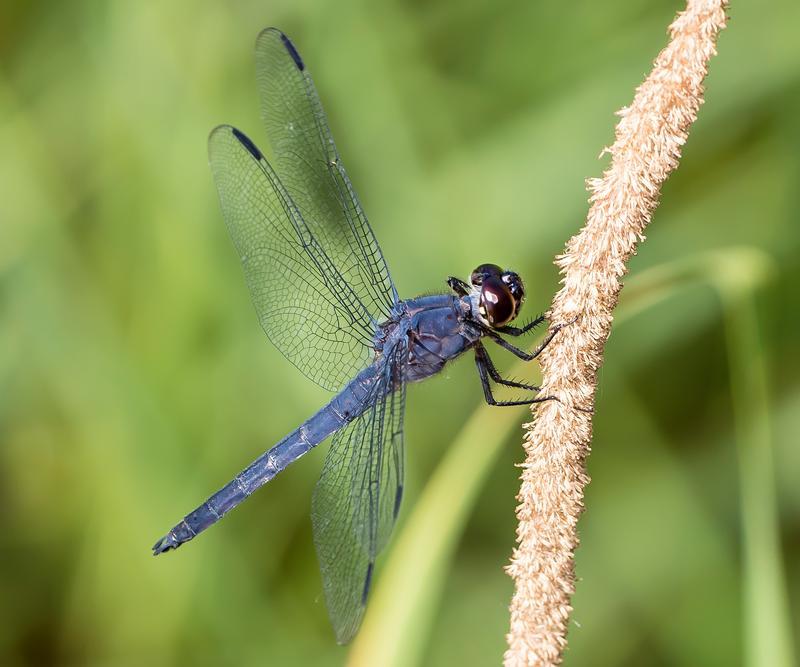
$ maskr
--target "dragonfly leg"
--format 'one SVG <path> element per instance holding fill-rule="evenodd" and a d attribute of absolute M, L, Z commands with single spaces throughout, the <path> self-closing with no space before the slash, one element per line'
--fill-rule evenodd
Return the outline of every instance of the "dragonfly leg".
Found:
<path fill-rule="evenodd" d="M 522 327 L 506 326 L 496 329 L 498 332 L 515 337 L 523 335 L 536 328 L 536 327 L 547 319 L 544 315 L 540 315 Z"/>
<path fill-rule="evenodd" d="M 499 345 L 524 360 L 529 361 L 538 357 L 539 355 L 552 340 L 558 332 L 566 326 L 574 323 L 578 318 L 577 316 L 569 322 L 565 324 L 554 325 L 546 336 L 533 352 L 528 353 L 513 345 L 501 337 L 498 333 L 504 333 L 513 336 L 519 336 L 529 331 L 545 320 L 545 316 L 541 315 L 521 328 L 505 326 L 497 329 L 493 329 L 483 326 L 482 331 Z"/>
<path fill-rule="evenodd" d="M 408 331 L 409 347 L 410 350 L 414 345 L 417 345 L 433 356 L 445 362 L 445 358 L 425 344 L 424 339 L 425 336 L 413 331 Z"/>
<path fill-rule="evenodd" d="M 487 403 L 492 406 L 507 406 L 528 405 L 553 400 L 559 400 L 554 396 L 536 397 L 529 399 L 505 401 L 500 401 L 494 398 L 490 382 L 490 374 L 489 367 L 492 361 L 488 361 L 488 355 L 482 345 L 479 344 L 475 346 L 475 360 L 481 381 L 485 399 Z M 515 383 L 509 386 L 514 386 L 527 387 L 520 383 Z M 503 384 L 511 381 L 507 381 L 502 383 Z"/>
<path fill-rule="evenodd" d="M 447 282 L 451 289 L 459 296 L 466 296 L 470 291 L 470 287 L 467 283 L 460 279 L 452 276 L 448 278 Z"/>
<path fill-rule="evenodd" d="M 497 333 L 488 327 L 483 330 L 486 335 L 499 345 L 521 359 L 528 361 L 532 360 L 538 357 L 539 355 L 552 340 L 564 325 L 555 325 L 539 345 L 530 353 L 524 351 L 505 340 Z"/>
<path fill-rule="evenodd" d="M 475 345 L 476 357 L 480 358 L 481 362 L 485 367 L 489 376 L 495 383 L 506 386 L 524 389 L 532 391 L 536 391 L 541 390 L 539 386 L 527 384 L 503 378 L 497 369 L 484 346 L 480 342 Z"/>

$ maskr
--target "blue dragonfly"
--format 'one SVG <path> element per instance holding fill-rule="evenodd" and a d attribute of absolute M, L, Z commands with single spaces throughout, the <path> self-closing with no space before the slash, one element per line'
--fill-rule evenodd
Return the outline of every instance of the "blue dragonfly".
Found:
<path fill-rule="evenodd" d="M 210 164 L 227 227 L 238 252 L 258 318 L 269 339 L 303 374 L 326 389 L 337 392 L 329 403 L 252 463 L 174 527 L 152 547 L 159 555 L 193 539 L 315 446 L 334 435 L 312 501 L 313 532 L 328 610 L 338 643 L 350 642 L 360 626 L 372 581 L 376 558 L 387 542 L 397 518 L 403 494 L 403 422 L 406 385 L 438 374 L 447 362 L 472 349 L 486 400 L 491 405 L 522 405 L 551 399 L 533 394 L 525 400 L 501 401 L 494 399 L 491 382 L 536 393 L 539 387 L 502 378 L 488 354 L 483 340 L 491 340 L 522 359 L 533 360 L 559 329 L 555 327 L 531 354 L 510 343 L 504 336 L 522 336 L 544 321 L 542 316 L 519 328 L 511 326 L 524 301 L 524 286 L 518 274 L 490 263 L 476 267 L 468 282 L 449 277 L 450 293 L 400 300 L 379 246 L 340 159 L 310 73 L 292 42 L 277 28 L 262 30 L 256 42 L 257 77 L 262 115 L 274 153 L 274 169 L 254 143 L 238 129 L 224 124 L 213 130 L 209 139 Z"/>

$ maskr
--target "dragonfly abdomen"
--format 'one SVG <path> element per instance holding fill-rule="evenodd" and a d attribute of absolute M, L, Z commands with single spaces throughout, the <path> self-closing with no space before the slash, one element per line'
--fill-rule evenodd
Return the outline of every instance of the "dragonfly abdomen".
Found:
<path fill-rule="evenodd" d="M 187 515 L 153 546 L 154 555 L 173 549 L 190 540 L 215 523 L 259 488 L 269 482 L 279 473 L 314 447 L 358 417 L 371 404 L 368 398 L 372 398 L 372 391 L 383 371 L 383 364 L 376 364 L 363 370 L 324 407 L 300 426 L 263 454 L 196 509 Z"/>

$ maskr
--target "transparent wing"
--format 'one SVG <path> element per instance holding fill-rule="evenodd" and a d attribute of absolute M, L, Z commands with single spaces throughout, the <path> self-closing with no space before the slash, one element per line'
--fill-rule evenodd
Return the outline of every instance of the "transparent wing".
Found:
<path fill-rule="evenodd" d="M 339 156 L 311 76 L 292 42 L 276 28 L 268 28 L 259 35 L 256 44 L 256 68 L 262 115 L 275 156 L 276 170 L 309 227 L 344 279 L 353 289 L 374 319 L 380 321 L 387 318 L 398 297 L 382 254 Z"/>
<path fill-rule="evenodd" d="M 399 510 L 403 488 L 403 418 L 406 386 L 396 380 L 404 362 L 404 350 L 397 350 L 387 362 L 384 376 L 367 399 L 373 405 L 334 437 L 312 500 L 312 524 L 328 611 L 339 643 L 344 644 L 350 641 L 360 626 L 372 580 L 375 559 L 388 540 Z"/>
<path fill-rule="evenodd" d="M 209 158 L 227 227 L 240 257 L 251 296 L 261 324 L 270 339 L 283 354 L 307 376 L 325 388 L 332 390 L 339 388 L 372 360 L 375 321 L 368 308 L 341 272 L 318 236 L 318 229 L 311 230 L 283 185 L 256 146 L 243 133 L 229 126 L 219 126 L 209 136 Z"/>

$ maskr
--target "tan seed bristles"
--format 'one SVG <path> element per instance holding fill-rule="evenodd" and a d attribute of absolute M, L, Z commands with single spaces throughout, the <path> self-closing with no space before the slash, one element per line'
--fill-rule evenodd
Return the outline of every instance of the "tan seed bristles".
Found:
<path fill-rule="evenodd" d="M 583 463 L 590 449 L 592 405 L 600 366 L 627 262 L 635 250 L 658 202 L 661 185 L 678 164 L 681 148 L 703 99 L 703 82 L 719 31 L 725 27 L 727 0 L 691 0 L 670 27 L 670 44 L 657 56 L 652 72 L 640 86 L 630 107 L 621 110 L 614 143 L 609 150 L 612 162 L 602 178 L 589 180 L 590 208 L 584 228 L 568 242 L 565 252 L 556 259 L 564 285 L 554 298 L 548 315 L 553 325 L 578 320 L 562 329 L 540 357 L 543 376 L 542 395 L 555 395 L 561 400 L 534 405 L 535 420 L 526 426 L 524 463 L 518 509 L 517 545 L 507 570 L 515 581 L 505 666 L 559 664 L 564 650 L 575 584 L 573 558 L 578 542 L 576 526 L 583 507 L 583 490 L 589 479 Z"/>

